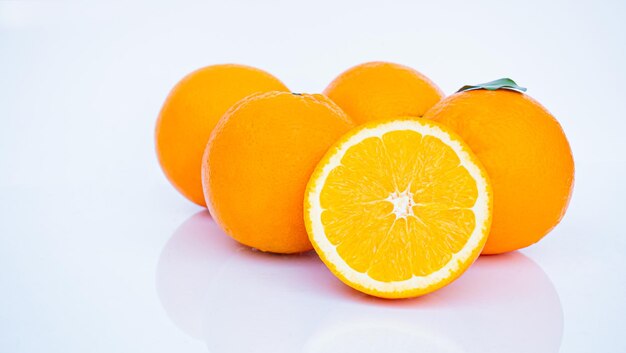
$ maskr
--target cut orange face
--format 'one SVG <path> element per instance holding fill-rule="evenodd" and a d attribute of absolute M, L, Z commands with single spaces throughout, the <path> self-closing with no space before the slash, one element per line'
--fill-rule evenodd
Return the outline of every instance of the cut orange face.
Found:
<path fill-rule="evenodd" d="M 406 118 L 386 121 L 377 121 L 362 125 L 341 138 L 327 153 L 317 166 L 306 188 L 304 211 L 305 223 L 311 241 L 320 257 L 332 272 L 344 283 L 364 293 L 385 298 L 403 298 L 419 296 L 433 291 L 451 282 L 463 273 L 479 255 L 486 241 L 492 218 L 492 191 L 487 175 L 477 158 L 459 137 L 442 126 L 427 120 Z"/>

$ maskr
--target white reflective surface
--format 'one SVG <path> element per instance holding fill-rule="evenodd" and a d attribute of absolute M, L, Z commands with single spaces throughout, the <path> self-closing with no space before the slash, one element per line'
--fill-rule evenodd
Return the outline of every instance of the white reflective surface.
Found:
<path fill-rule="evenodd" d="M 626 352 L 623 328 L 626 323 L 625 231 L 626 159 L 624 84 L 626 80 L 625 5 L 624 1 L 418 2 L 319 1 L 314 4 L 290 1 L 169 3 L 135 2 L 0 1 L 0 352 L 18 353 L 49 352 L 418 352 Z M 344 286 L 329 273 L 313 253 L 296 256 L 268 256 L 235 244 L 218 229 L 206 212 L 183 199 L 165 180 L 156 161 L 153 143 L 154 120 L 168 91 L 185 73 L 209 63 L 236 62 L 262 67 L 279 77 L 295 92 L 320 92 L 339 71 L 368 60 L 389 60 L 413 66 L 435 80 L 448 95 L 463 85 L 510 76 L 558 117 L 571 143 L 576 163 L 576 183 L 571 205 L 562 223 L 539 244 L 507 256 L 483 257 L 458 281 L 436 293 L 415 300 L 387 301 L 364 296 Z"/>
<path fill-rule="evenodd" d="M 563 314 L 560 299 L 551 281 L 537 264 L 521 253 L 481 258 L 462 278 L 444 289 L 418 300 L 389 301 L 369 297 L 349 289 L 331 275 L 314 253 L 291 256 L 267 255 L 237 244 L 220 231 L 207 212 L 199 212 L 183 223 L 170 238 L 161 255 L 157 271 L 157 290 L 164 308 L 174 323 L 189 335 L 203 341 L 214 352 L 250 352 L 262 346 L 273 352 L 361 352 L 366 351 L 417 352 L 482 352 L 487 346 L 494 351 L 519 352 L 558 352 L 563 332 Z M 233 339 L 233 332 L 242 333 L 241 339 Z"/>

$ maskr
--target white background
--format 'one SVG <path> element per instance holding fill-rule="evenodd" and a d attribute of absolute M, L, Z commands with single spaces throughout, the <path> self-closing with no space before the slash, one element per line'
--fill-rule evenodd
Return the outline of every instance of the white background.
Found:
<path fill-rule="evenodd" d="M 135 3 L 114 2 L 0 1 L 0 352 L 206 352 L 348 352 L 386 351 L 402 352 L 626 352 L 623 334 L 626 314 L 625 165 L 626 2 L 569 1 L 347 2 L 303 1 Z M 266 256 L 236 245 L 219 231 L 206 213 L 177 194 L 161 174 L 153 148 L 153 128 L 160 106 L 172 86 L 188 72 L 207 64 L 236 62 L 264 68 L 284 81 L 295 92 L 320 92 L 333 77 L 350 66 L 370 60 L 387 60 L 409 65 L 426 74 L 450 94 L 462 85 L 506 77 L 515 79 L 557 116 L 571 142 L 577 168 L 574 196 L 563 222 L 539 244 L 507 256 L 481 258 L 459 281 L 432 295 L 415 300 L 390 302 L 370 298 L 346 288 L 326 270 L 313 253 L 297 257 Z"/>

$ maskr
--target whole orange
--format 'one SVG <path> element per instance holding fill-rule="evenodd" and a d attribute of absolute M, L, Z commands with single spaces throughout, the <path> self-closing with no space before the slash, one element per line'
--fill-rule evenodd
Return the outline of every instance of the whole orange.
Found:
<path fill-rule="evenodd" d="M 524 248 L 538 241 L 560 222 L 568 205 L 574 184 L 574 163 L 571 150 L 561 125 L 543 106 L 526 94 L 509 90 L 481 90 L 462 91 L 448 97 L 433 107 L 424 117 L 445 124 L 462 137 L 481 161 L 491 179 L 494 196 L 494 206 L 492 226 L 483 254 L 497 254 Z"/>
<path fill-rule="evenodd" d="M 220 118 L 234 103 L 247 96 L 254 93 L 278 90 L 289 90 L 279 80 L 266 72 L 252 67 L 232 64 L 224 64 L 205 67 L 191 73 L 185 77 L 172 89 L 161 110 L 156 125 L 156 151 L 161 166 L 166 176 L 175 188 L 187 198 L 198 205 L 205 206 L 200 174 L 202 157 L 210 133 Z"/>
<path fill-rule="evenodd" d="M 309 178 L 319 160 L 333 143 L 353 126 L 347 115 L 327 97 L 319 94 L 296 94 L 281 92 L 270 92 L 251 96 L 239 102 L 226 113 L 212 132 L 203 157 L 202 178 L 204 191 L 208 207 L 215 220 L 226 233 L 239 242 L 263 251 L 279 253 L 293 253 L 305 251 L 312 248 L 306 232 L 303 217 L 304 191 Z"/>
<path fill-rule="evenodd" d="M 444 97 L 443 92 L 428 78 L 414 69 L 398 64 L 386 62 L 370 62 L 355 66 L 342 73 L 329 84 L 324 93 L 336 103 L 358 124 L 374 120 L 409 116 L 420 117 L 430 108 Z"/>

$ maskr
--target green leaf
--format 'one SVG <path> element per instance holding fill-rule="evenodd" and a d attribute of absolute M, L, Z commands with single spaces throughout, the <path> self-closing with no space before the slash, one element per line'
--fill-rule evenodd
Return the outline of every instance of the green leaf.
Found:
<path fill-rule="evenodd" d="M 492 90 L 504 89 L 516 91 L 520 92 L 524 92 L 528 89 L 518 86 L 515 81 L 509 78 L 502 78 L 500 79 L 475 85 L 466 85 L 460 88 L 457 92 L 473 90 L 480 89 Z"/>

